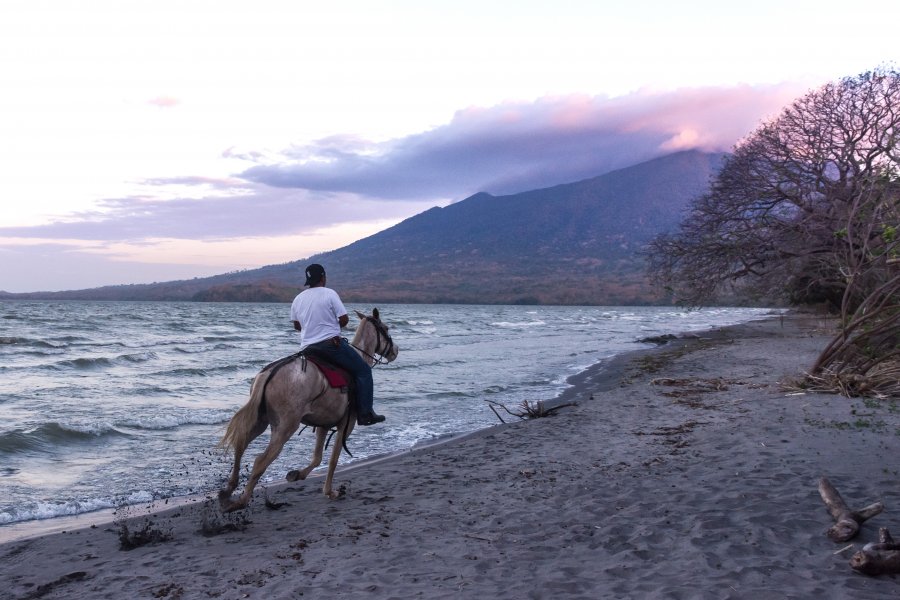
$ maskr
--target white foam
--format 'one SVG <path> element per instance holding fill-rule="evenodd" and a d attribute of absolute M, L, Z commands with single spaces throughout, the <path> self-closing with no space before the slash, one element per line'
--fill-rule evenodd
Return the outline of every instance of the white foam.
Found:
<path fill-rule="evenodd" d="M 533 327 L 546 325 L 546 321 L 538 320 L 537 321 L 507 322 L 495 322 L 491 323 L 492 326 L 504 328 L 511 328 L 515 329 Z"/>
<path fill-rule="evenodd" d="M 145 490 L 130 493 L 126 498 L 115 499 L 109 498 L 103 498 L 80 500 L 74 500 L 60 503 L 40 502 L 21 508 L 16 508 L 6 511 L 0 511 L 0 525 L 35 520 L 43 520 L 66 516 L 72 516 L 104 509 L 150 502 L 154 500 L 153 494 Z"/>

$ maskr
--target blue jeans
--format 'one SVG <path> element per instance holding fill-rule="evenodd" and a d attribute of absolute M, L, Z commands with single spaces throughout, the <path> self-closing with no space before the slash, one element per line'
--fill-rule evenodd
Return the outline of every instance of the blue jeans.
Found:
<path fill-rule="evenodd" d="M 374 412 L 373 407 L 374 397 L 372 369 L 344 338 L 334 338 L 309 345 L 305 350 L 322 357 L 326 360 L 348 371 L 354 379 L 357 402 L 357 410 L 359 415 L 366 415 Z M 335 339 L 339 340 L 339 343 L 335 343 Z"/>

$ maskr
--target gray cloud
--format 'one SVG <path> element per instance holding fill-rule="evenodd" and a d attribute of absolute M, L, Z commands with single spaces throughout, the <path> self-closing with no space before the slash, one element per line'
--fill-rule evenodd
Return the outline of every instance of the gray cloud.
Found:
<path fill-rule="evenodd" d="M 72 214 L 63 220 L 38 226 L 0 228 L 0 237 L 138 242 L 154 238 L 207 240 L 299 234 L 342 223 L 404 218 L 440 202 L 461 199 L 480 190 L 500 194 L 544 187 L 590 177 L 687 147 L 724 151 L 756 126 L 761 118 L 774 113 L 799 91 L 789 87 L 748 87 L 685 90 L 663 94 L 639 94 L 614 99 L 580 96 L 549 98 L 532 103 L 510 103 L 490 108 L 461 110 L 449 124 L 423 133 L 376 144 L 352 135 L 332 136 L 315 143 L 286 149 L 276 163 L 260 164 L 229 180 L 194 176 L 151 179 L 142 183 L 169 191 L 190 188 L 190 196 L 167 200 L 130 197 L 106 200 L 96 212 Z M 251 152 L 240 155 L 246 160 L 261 160 L 261 153 Z"/>
<path fill-rule="evenodd" d="M 384 199 L 462 198 L 476 192 L 510 193 L 584 179 L 681 149 L 729 150 L 740 137 L 752 131 L 762 118 L 776 112 L 789 97 L 801 91 L 784 86 L 758 87 L 745 86 L 734 88 L 711 88 L 684 90 L 662 94 L 639 93 L 614 99 L 577 96 L 544 99 L 533 103 L 510 103 L 486 109 L 461 110 L 449 124 L 420 134 L 377 144 L 349 136 L 329 137 L 312 144 L 286 149 L 278 161 L 258 164 L 239 176 L 272 187 L 357 193 Z M 260 156 L 244 156 L 262 161 Z"/>
<path fill-rule="evenodd" d="M 152 238 L 168 238 L 206 240 L 291 235 L 349 222 L 408 217 L 409 203 L 389 202 L 371 202 L 354 195 L 269 188 L 235 196 L 196 199 L 150 200 L 142 198 L 123 198 L 106 200 L 101 204 L 102 211 L 78 214 L 66 220 L 36 226 L 0 228 L 0 237 L 22 237 L 52 239 L 72 239 L 96 241 L 128 241 L 133 243 Z"/>

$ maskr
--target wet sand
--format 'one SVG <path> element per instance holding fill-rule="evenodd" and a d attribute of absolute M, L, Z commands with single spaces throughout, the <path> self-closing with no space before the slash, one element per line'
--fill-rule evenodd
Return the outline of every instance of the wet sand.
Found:
<path fill-rule="evenodd" d="M 724 329 L 613 359 L 578 376 L 559 402 L 578 402 L 546 418 L 519 421 L 340 470 L 335 479 L 344 497 L 330 501 L 321 494 L 321 478 L 262 489 L 249 510 L 222 517 L 214 499 L 174 507 L 134 507 L 112 524 L 101 515 L 79 517 L 80 528 L 0 544 L 0 597 L 21 598 L 475 598 L 900 598 L 900 576 L 863 576 L 849 569 L 849 557 L 884 526 L 900 534 L 900 415 L 899 405 L 820 394 L 792 394 L 778 387 L 779 379 L 802 372 L 824 345 L 829 324 L 812 315 L 791 315 Z M 864 524 L 857 539 L 837 546 L 824 535 L 831 522 L 816 488 L 820 476 L 827 476 L 854 509 L 881 499 L 886 511 Z M 131 550 L 122 550 L 123 524 L 152 540 Z"/>

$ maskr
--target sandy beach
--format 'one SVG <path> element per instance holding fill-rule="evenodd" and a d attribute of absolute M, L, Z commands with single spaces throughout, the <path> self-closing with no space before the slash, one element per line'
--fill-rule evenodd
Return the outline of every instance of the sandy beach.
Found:
<path fill-rule="evenodd" d="M 105 515 L 83 515 L 74 529 L 33 537 L 0 528 L 0 553 L 0 598 L 32 599 L 161 598 L 678 598 L 900 598 L 900 576 L 862 576 L 849 568 L 849 557 L 886 526 L 900 536 L 900 405 L 784 390 L 777 383 L 809 366 L 827 338 L 827 322 L 813 315 L 793 314 L 707 333 L 622 357 L 578 375 L 560 401 L 578 403 L 546 418 L 515 422 L 340 470 L 335 480 L 345 493 L 336 501 L 323 497 L 320 478 L 261 489 L 249 510 L 222 517 L 214 499 L 180 506 L 134 507 L 111 523 Z M 816 488 L 821 476 L 827 476 L 854 509 L 881 499 L 886 511 L 865 523 L 853 541 L 837 545 L 824 535 L 831 522 Z M 123 525 L 156 540 L 122 550 Z"/>

